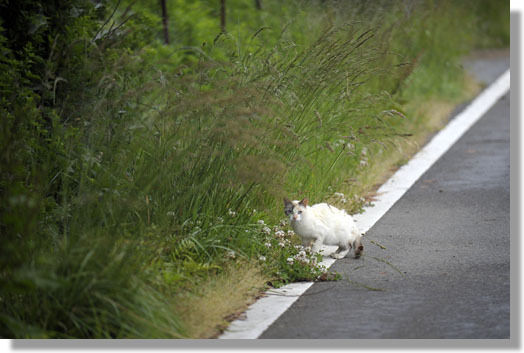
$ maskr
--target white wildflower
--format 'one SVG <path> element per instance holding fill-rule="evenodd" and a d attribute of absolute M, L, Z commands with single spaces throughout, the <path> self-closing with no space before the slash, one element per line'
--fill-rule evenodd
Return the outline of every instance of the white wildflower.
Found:
<path fill-rule="evenodd" d="M 168 211 L 167 214 L 167 216 L 174 217 L 175 216 L 175 212 L 173 211 Z"/>
<path fill-rule="evenodd" d="M 257 221 L 258 224 L 265 225 L 265 224 L 264 220 L 261 219 Z"/>
<path fill-rule="evenodd" d="M 269 235 L 271 233 L 271 229 L 269 227 L 265 226 L 262 230 L 262 232 Z"/>
<path fill-rule="evenodd" d="M 306 262 L 307 256 L 305 251 L 301 250 L 299 253 L 294 256 L 294 259 L 300 262 Z M 309 260 L 308 261 L 309 263 Z"/>
<path fill-rule="evenodd" d="M 295 232 L 292 230 L 288 230 L 287 233 L 288 236 L 291 237 L 295 235 Z"/>
<path fill-rule="evenodd" d="M 233 259 L 235 259 L 236 255 L 234 251 L 231 250 L 226 253 L 226 257 Z"/>
<path fill-rule="evenodd" d="M 340 198 L 344 198 L 345 196 L 344 194 L 339 192 L 335 192 L 334 195 L 335 196 Z"/>
<path fill-rule="evenodd" d="M 261 261 L 266 261 L 266 257 L 264 256 L 260 256 L 259 259 Z"/>
<path fill-rule="evenodd" d="M 270 242 L 266 242 L 265 244 L 264 242 L 264 246 L 268 248 L 270 248 L 272 246 Z"/>
<path fill-rule="evenodd" d="M 285 247 L 287 245 L 285 243 L 281 241 L 280 243 L 279 241 L 278 245 L 281 247 Z"/>
<path fill-rule="evenodd" d="M 292 257 L 288 257 L 286 261 L 287 261 L 288 264 L 292 265 L 294 263 L 294 259 Z"/>
<path fill-rule="evenodd" d="M 298 254 L 294 256 L 295 260 L 296 260 L 302 263 L 309 264 L 310 261 L 305 251 L 301 250 Z"/>
<path fill-rule="evenodd" d="M 224 219 L 221 217 L 217 217 L 217 221 L 219 224 L 224 222 Z"/>
<path fill-rule="evenodd" d="M 231 217 L 235 217 L 237 214 L 236 212 L 230 209 L 229 208 L 228 213 Z"/>
<path fill-rule="evenodd" d="M 277 238 L 281 238 L 285 237 L 285 232 L 283 230 L 279 230 L 275 232 L 275 235 Z"/>
<path fill-rule="evenodd" d="M 279 224 L 280 224 L 281 227 L 285 227 L 286 226 L 288 221 L 286 220 L 288 219 L 281 219 Z"/>

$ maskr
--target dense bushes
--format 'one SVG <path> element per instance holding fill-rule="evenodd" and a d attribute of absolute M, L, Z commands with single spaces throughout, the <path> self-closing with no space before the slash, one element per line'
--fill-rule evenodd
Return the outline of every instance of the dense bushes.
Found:
<path fill-rule="evenodd" d="M 0 1 L 0 113 L 0 233 L 0 335 L 8 337 L 184 337 L 184 325 L 173 312 L 185 303 L 176 300 L 181 292 L 194 290 L 233 263 L 256 262 L 273 285 L 317 277 L 322 271 L 314 265 L 316 259 L 295 246 L 297 240 L 280 225 L 282 196 L 307 196 L 316 201 L 329 199 L 354 213 L 364 204 L 354 180 L 375 158 L 408 134 L 420 118 L 410 113 L 403 103 L 435 96 L 450 98 L 460 95 L 462 74 L 457 59 L 475 45 L 508 44 L 508 14 L 488 2 L 405 1 L 401 2 L 263 1 L 263 10 L 256 10 L 252 1 L 228 1 L 228 32 L 220 34 L 217 1 L 169 1 L 172 46 L 162 45 L 160 11 L 156 0 L 133 3 L 79 0 L 73 1 Z M 333 191 L 346 191 L 345 198 L 333 200 Z"/>

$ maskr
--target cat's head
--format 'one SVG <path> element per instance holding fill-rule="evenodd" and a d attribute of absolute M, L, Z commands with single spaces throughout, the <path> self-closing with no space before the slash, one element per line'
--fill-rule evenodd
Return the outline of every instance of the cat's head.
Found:
<path fill-rule="evenodd" d="M 306 198 L 305 198 L 300 201 L 297 200 L 291 201 L 286 198 L 284 198 L 284 210 L 285 214 L 289 217 L 290 221 L 301 221 L 303 216 L 302 214 L 306 209 L 308 203 L 308 199 Z"/>

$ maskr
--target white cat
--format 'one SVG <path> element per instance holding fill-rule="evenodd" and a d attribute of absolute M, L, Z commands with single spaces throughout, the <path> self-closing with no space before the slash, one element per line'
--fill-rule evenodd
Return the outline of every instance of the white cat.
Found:
<path fill-rule="evenodd" d="M 361 240 L 362 236 L 357 227 L 352 217 L 342 210 L 325 203 L 316 204 L 312 206 L 308 206 L 308 199 L 290 201 L 284 198 L 284 212 L 289 217 L 292 228 L 301 238 L 304 246 L 308 246 L 313 242 L 312 249 L 314 253 L 319 251 L 322 245 L 338 245 L 338 249 L 330 256 L 336 259 L 340 259 L 346 256 L 350 249 L 354 249 L 355 258 L 359 258 L 363 250 L 363 246 Z"/>

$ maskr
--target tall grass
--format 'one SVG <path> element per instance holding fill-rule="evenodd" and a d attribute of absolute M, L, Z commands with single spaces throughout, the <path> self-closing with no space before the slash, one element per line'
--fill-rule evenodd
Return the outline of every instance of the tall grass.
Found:
<path fill-rule="evenodd" d="M 182 337 L 190 334 L 176 313 L 186 312 L 183 293 L 195 293 L 227 268 L 255 262 L 274 285 L 318 277 L 318 268 L 285 261 L 298 254 L 294 239 L 276 239 L 282 214 L 281 197 L 308 197 L 314 202 L 329 199 L 337 189 L 351 191 L 339 205 L 355 213 L 365 203 L 358 188 L 351 187 L 377 154 L 395 147 L 398 140 L 407 138 L 417 120 L 405 103 L 434 96 L 449 98 L 460 94 L 461 73 L 457 60 L 474 45 L 476 18 L 467 6 L 453 2 L 327 2 L 288 2 L 279 16 L 281 3 L 266 1 L 264 12 L 254 13 L 233 2 L 233 12 L 251 15 L 253 26 L 238 19 L 228 33 L 208 38 L 204 46 L 193 45 L 201 39 L 196 24 L 183 49 L 136 45 L 141 35 L 131 32 L 129 41 L 121 43 L 111 37 L 86 50 L 87 37 L 72 44 L 65 53 L 53 52 L 52 60 L 76 59 L 61 73 L 68 83 L 54 79 L 48 118 L 32 125 L 17 169 L 18 186 L 10 184 L 3 209 L 2 229 L 10 233 L 5 243 L 0 295 L 0 334 L 5 337 Z M 156 21 L 154 14 L 132 18 L 129 27 L 137 31 Z M 3 135 L 7 140 L 16 129 L 3 125 Z"/>

